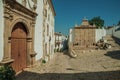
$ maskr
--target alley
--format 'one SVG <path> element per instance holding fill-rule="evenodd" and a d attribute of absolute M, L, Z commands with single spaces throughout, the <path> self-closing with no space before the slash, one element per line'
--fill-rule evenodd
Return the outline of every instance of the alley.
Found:
<path fill-rule="evenodd" d="M 79 55 L 75 58 L 72 58 L 67 55 L 63 53 L 55 53 L 55 54 L 52 60 L 47 63 L 39 63 L 32 68 L 28 69 L 27 69 L 21 73 L 17 76 L 17 80 L 120 80 L 120 46 L 117 44 L 115 42 L 112 38 L 108 38 L 109 43 L 111 43 L 113 47 L 107 50 L 87 50 L 83 52 L 84 51 L 77 51 L 77 55 Z"/>

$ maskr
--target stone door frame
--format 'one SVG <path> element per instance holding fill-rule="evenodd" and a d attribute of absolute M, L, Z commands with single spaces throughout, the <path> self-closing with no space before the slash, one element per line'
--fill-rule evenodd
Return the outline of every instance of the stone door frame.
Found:
<path fill-rule="evenodd" d="M 27 35 L 27 66 L 32 65 L 35 63 L 35 56 L 36 54 L 34 50 L 34 33 L 36 18 L 37 14 L 34 12 L 28 9 L 17 2 L 18 1 L 12 0 L 3 0 L 4 7 L 3 5 L 4 10 L 4 14 L 3 19 L 4 17 L 4 24 L 3 22 L 4 26 L 4 53 L 2 61 L 0 63 L 3 64 L 9 64 L 13 62 L 15 60 L 11 59 L 11 33 L 14 26 L 16 24 L 20 22 L 20 23 L 24 24 L 24 25 L 26 29 L 28 34 Z"/>

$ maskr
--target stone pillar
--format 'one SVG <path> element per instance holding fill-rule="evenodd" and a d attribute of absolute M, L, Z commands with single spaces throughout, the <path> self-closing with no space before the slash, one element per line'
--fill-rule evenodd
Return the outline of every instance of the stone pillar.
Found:
<path fill-rule="evenodd" d="M 4 5 L 4 54 L 3 59 L 1 63 L 4 64 L 10 63 L 14 61 L 11 59 L 11 52 L 10 47 L 11 49 L 10 39 L 11 41 L 9 32 L 10 30 L 10 23 L 13 19 L 13 17 L 12 13 L 9 9 L 9 6 Z"/>
<path fill-rule="evenodd" d="M 31 23 L 31 32 L 32 40 L 30 44 L 31 47 L 30 52 L 31 61 L 31 65 L 33 65 L 34 64 L 36 60 L 35 59 L 36 54 L 34 50 L 34 37 L 35 29 L 34 31 L 35 27 L 34 29 L 35 25 L 35 22 L 33 20 Z"/>

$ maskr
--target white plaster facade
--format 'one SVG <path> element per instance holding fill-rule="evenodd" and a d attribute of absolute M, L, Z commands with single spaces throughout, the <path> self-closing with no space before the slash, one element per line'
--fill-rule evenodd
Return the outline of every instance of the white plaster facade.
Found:
<path fill-rule="evenodd" d="M 69 32 L 69 43 L 73 43 L 74 41 L 74 29 L 70 29 Z"/>
<path fill-rule="evenodd" d="M 62 34 L 60 33 L 55 33 L 55 47 L 56 51 L 58 48 L 59 50 L 63 47 L 62 40 Z"/>
<path fill-rule="evenodd" d="M 44 53 L 43 58 L 47 61 L 53 56 L 54 52 L 54 20 L 55 22 L 54 18 L 56 14 L 55 13 L 54 8 L 52 2 L 52 0 L 44 0 L 44 9 L 43 13 L 44 17 L 43 15 L 43 22 L 44 20 L 43 25 L 43 55 Z"/>
<path fill-rule="evenodd" d="M 120 26 L 116 26 L 113 33 L 113 36 L 119 38 L 120 40 Z"/>
<path fill-rule="evenodd" d="M 43 54 L 43 48 L 42 44 L 43 44 L 42 40 L 43 38 L 42 34 L 43 32 L 42 33 L 43 25 L 43 8 L 44 4 L 43 6 L 43 0 L 37 0 L 37 5 L 36 3 L 37 7 L 36 12 L 38 15 L 36 19 L 35 30 L 35 36 L 34 45 L 34 49 L 37 55 L 36 56 L 36 60 L 40 60 L 38 59 L 42 58 Z M 34 5 L 32 1 L 30 0 L 17 0 L 20 4 L 24 4 L 24 1 L 26 3 L 26 7 L 29 9 L 32 9 L 33 4 Z"/>
<path fill-rule="evenodd" d="M 106 36 L 106 31 L 103 27 L 103 29 L 96 29 L 95 32 L 96 35 L 95 36 L 96 43 L 97 42 L 101 39 Z"/>
<path fill-rule="evenodd" d="M 114 31 L 114 27 L 113 26 L 107 29 L 106 30 L 106 34 L 108 35 L 112 35 Z"/>
<path fill-rule="evenodd" d="M 60 33 L 55 33 L 55 50 L 60 51 L 61 51 L 65 50 L 67 46 L 67 42 L 68 38 L 62 34 Z"/>
<path fill-rule="evenodd" d="M 3 15 L 3 5 L 2 0 L 0 0 L 0 62 L 2 60 L 4 52 L 3 53 L 4 48 L 3 43 L 4 43 L 3 39 L 4 35 L 3 33 L 4 29 L 4 25 L 3 20 L 4 22 Z"/>
<path fill-rule="evenodd" d="M 120 39 L 120 26 L 114 26 L 108 29 L 106 29 L 107 35 L 110 35 Z"/>
<path fill-rule="evenodd" d="M 42 37 L 43 33 L 42 30 L 43 32 L 43 0 L 38 0 L 37 5 L 38 9 L 37 7 L 36 12 L 38 15 L 36 20 L 35 29 L 35 45 L 34 43 L 35 52 L 37 53 L 36 58 L 36 60 L 40 60 L 38 59 L 42 58 L 43 54 L 43 40 L 42 42 L 43 38 L 43 35 Z"/>

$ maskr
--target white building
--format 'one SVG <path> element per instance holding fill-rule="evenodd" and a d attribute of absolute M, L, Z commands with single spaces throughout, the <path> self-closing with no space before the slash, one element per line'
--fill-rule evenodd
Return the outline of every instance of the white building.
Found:
<path fill-rule="evenodd" d="M 43 19 L 43 57 L 46 61 L 51 60 L 49 59 L 53 56 L 54 52 L 54 22 L 55 22 L 54 18 L 56 14 L 52 3 L 52 0 L 44 0 L 44 4 Z"/>
<path fill-rule="evenodd" d="M 32 65 L 38 60 L 48 55 L 52 55 L 54 52 L 54 20 L 55 12 L 53 7 L 52 0 L 0 0 L 0 21 L 0 60 L 0 64 L 4 65 L 5 64 L 12 63 L 12 65 L 16 72 L 17 72 L 28 66 Z M 45 44 L 47 44 L 47 45 L 45 48 Z M 47 52 L 47 53 L 44 51 L 45 49 Z"/>
<path fill-rule="evenodd" d="M 107 35 L 110 35 L 120 39 L 120 26 L 112 26 L 114 27 L 109 27 L 106 29 Z"/>
<path fill-rule="evenodd" d="M 115 26 L 113 33 L 113 36 L 120 39 L 120 26 Z"/>
<path fill-rule="evenodd" d="M 35 35 L 34 48 L 35 52 L 37 55 L 36 54 L 36 59 L 37 61 L 41 59 L 43 55 L 43 41 L 42 43 L 43 35 L 42 37 L 43 33 L 43 12 L 44 8 L 42 7 L 44 7 L 44 3 L 42 2 L 45 0 L 37 0 L 37 7 L 36 12 L 38 15 L 36 19 L 35 30 Z"/>
<path fill-rule="evenodd" d="M 60 51 L 60 50 L 64 50 L 66 48 L 67 44 L 67 37 L 60 33 L 55 32 L 54 36 L 55 34 L 55 50 Z"/>

